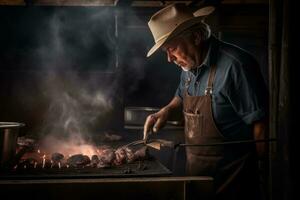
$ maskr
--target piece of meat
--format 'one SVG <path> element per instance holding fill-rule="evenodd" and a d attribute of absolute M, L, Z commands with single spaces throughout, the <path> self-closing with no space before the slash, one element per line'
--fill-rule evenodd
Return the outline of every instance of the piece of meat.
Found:
<path fill-rule="evenodd" d="M 39 161 L 40 160 L 42 159 L 43 154 L 40 154 L 35 151 L 27 151 L 26 154 L 25 152 L 21 158 L 23 160 L 25 160 L 29 158 L 34 158 L 34 159 Z"/>
<path fill-rule="evenodd" d="M 115 152 L 115 157 L 116 157 L 113 163 L 115 165 L 120 165 L 126 163 L 131 163 L 137 160 L 144 160 L 148 158 L 149 156 L 148 152 L 148 148 L 145 146 L 146 147 L 136 148 L 122 147 L 117 149 Z"/>
<path fill-rule="evenodd" d="M 37 160 L 33 158 L 28 158 L 24 160 L 21 160 L 18 166 L 18 168 L 25 169 L 30 169 L 35 168 L 37 164 Z"/>
<path fill-rule="evenodd" d="M 75 167 L 79 167 L 84 166 L 90 164 L 91 161 L 89 157 L 85 155 L 81 154 L 76 154 L 72 156 L 67 159 L 67 162 L 70 166 Z"/>
<path fill-rule="evenodd" d="M 127 163 L 131 163 L 135 161 L 135 155 L 133 151 L 133 150 L 128 147 L 125 148 L 125 149 L 127 161 Z"/>
<path fill-rule="evenodd" d="M 97 167 L 97 166 L 100 161 L 98 156 L 97 155 L 93 155 L 91 158 L 91 163 L 92 167 Z"/>
<path fill-rule="evenodd" d="M 115 155 L 116 159 L 114 160 L 114 164 L 116 165 L 120 165 L 127 162 L 127 157 L 125 148 L 120 148 L 115 151 Z"/>
<path fill-rule="evenodd" d="M 115 153 L 114 149 L 110 148 L 105 148 L 107 149 L 101 149 L 103 150 L 99 151 L 99 162 L 97 166 L 99 168 L 110 167 L 113 163 L 113 162 L 115 159 Z"/>
<path fill-rule="evenodd" d="M 64 155 L 60 153 L 53 153 L 51 156 L 52 161 L 56 162 L 60 162 L 64 157 Z"/>
<path fill-rule="evenodd" d="M 51 156 L 51 168 L 59 168 L 63 167 L 63 165 L 64 155 L 60 153 L 53 153 Z"/>

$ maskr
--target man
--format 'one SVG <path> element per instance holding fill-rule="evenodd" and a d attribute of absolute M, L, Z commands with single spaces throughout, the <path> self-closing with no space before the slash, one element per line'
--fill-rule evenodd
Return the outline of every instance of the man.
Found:
<path fill-rule="evenodd" d="M 144 138 L 146 141 L 152 129 L 154 133 L 164 126 L 170 111 L 183 105 L 183 110 L 185 122 L 185 139 L 187 144 L 202 144 L 221 143 L 221 145 L 190 147 L 186 147 L 187 158 L 186 171 L 187 175 L 208 175 L 214 177 L 216 194 L 217 199 L 258 199 L 258 179 L 256 153 L 263 154 L 263 144 L 256 143 L 256 152 L 254 143 L 243 143 L 231 145 L 222 145 L 224 142 L 244 140 L 264 139 L 266 111 L 266 89 L 257 63 L 253 57 L 241 48 L 222 42 L 213 36 L 208 25 L 203 22 L 203 18 L 214 10 L 208 7 L 199 10 L 194 14 L 183 4 L 172 4 L 155 13 L 151 18 L 148 24 L 156 44 L 148 51 L 147 58 L 158 49 L 162 49 L 166 54 L 169 62 L 173 62 L 182 69 L 181 79 L 175 96 L 169 104 L 156 113 L 147 117 L 144 127 Z"/>

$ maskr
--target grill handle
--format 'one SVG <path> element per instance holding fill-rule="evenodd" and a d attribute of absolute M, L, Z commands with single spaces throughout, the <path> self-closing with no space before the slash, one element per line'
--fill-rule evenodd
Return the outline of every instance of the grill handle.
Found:
<path fill-rule="evenodd" d="M 271 142 L 275 142 L 278 140 L 275 138 L 270 138 L 270 139 L 252 140 L 243 140 L 231 141 L 225 142 L 213 143 L 195 144 L 177 143 L 179 144 L 174 145 L 173 158 L 172 169 L 173 173 L 176 165 L 177 157 L 178 152 L 180 147 L 185 147 L 183 148 L 190 147 L 199 147 L 210 146 L 227 145 L 241 144 L 248 143 L 254 143 Z"/>

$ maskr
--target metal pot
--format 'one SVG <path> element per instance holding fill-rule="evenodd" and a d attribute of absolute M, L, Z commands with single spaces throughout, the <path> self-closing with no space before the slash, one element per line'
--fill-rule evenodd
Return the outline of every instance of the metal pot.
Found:
<path fill-rule="evenodd" d="M 125 107 L 124 116 L 124 120 L 125 124 L 130 125 L 142 125 L 144 124 L 147 117 L 151 114 L 155 113 L 159 111 L 159 108 L 151 107 Z"/>
<path fill-rule="evenodd" d="M 10 162 L 14 157 L 16 153 L 17 139 L 19 132 L 19 128 L 24 126 L 26 124 L 14 122 L 0 122 L 0 165 L 1 167 L 5 166 L 10 163 Z"/>

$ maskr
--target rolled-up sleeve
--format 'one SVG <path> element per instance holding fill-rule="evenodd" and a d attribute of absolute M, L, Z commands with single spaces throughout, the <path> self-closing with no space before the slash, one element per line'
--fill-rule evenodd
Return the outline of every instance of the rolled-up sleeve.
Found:
<path fill-rule="evenodd" d="M 256 121 L 262 119 L 266 114 L 266 104 L 267 92 L 265 84 L 262 78 L 260 73 L 258 73 L 257 68 L 258 66 L 254 63 L 249 63 L 245 65 L 233 64 L 229 72 L 231 76 L 230 83 L 228 84 L 228 88 L 226 88 L 228 100 L 229 100 L 233 108 L 239 117 L 247 124 L 251 124 Z"/>

